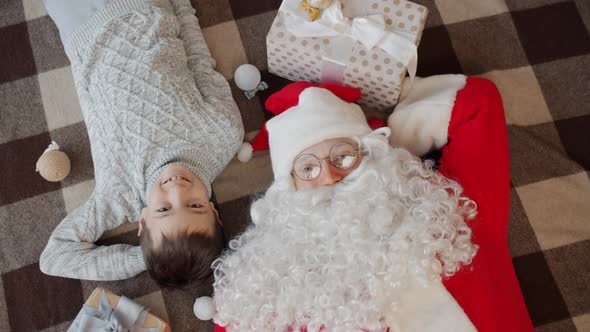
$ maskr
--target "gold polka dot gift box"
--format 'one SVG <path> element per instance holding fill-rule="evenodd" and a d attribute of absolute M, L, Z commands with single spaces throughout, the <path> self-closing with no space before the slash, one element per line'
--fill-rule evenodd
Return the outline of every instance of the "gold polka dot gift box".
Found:
<path fill-rule="evenodd" d="M 427 8 L 411 2 L 402 0 L 333 0 L 327 8 L 322 9 L 317 19 L 312 21 L 306 11 L 300 9 L 300 0 L 283 0 L 276 17 L 266 38 L 269 72 L 294 81 L 305 80 L 315 82 L 344 84 L 361 89 L 363 95 L 359 103 L 378 110 L 387 110 L 397 102 L 406 73 L 413 79 L 416 71 L 417 61 L 417 46 L 421 37 L 427 14 Z"/>

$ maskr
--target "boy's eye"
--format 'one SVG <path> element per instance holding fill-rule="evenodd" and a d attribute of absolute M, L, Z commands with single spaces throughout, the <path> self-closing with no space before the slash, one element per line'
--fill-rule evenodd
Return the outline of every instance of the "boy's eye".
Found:
<path fill-rule="evenodd" d="M 195 203 L 191 204 L 188 206 L 191 208 L 201 208 L 202 206 L 202 205 Z"/>
<path fill-rule="evenodd" d="M 168 211 L 169 209 L 165 207 L 163 207 L 157 210 L 156 211 L 161 213 L 164 212 Z"/>

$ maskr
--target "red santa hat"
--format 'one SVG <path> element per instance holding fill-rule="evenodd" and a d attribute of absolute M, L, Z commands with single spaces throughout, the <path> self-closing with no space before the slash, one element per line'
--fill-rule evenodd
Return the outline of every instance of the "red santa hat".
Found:
<path fill-rule="evenodd" d="M 238 154 L 238 159 L 245 163 L 251 158 L 253 151 L 258 151 L 271 149 L 271 156 L 275 178 L 290 170 L 290 164 L 292 160 L 299 152 L 307 147 L 327 139 L 338 137 L 347 137 L 366 134 L 372 130 L 385 126 L 379 118 L 375 117 L 368 122 L 359 106 L 353 103 L 361 98 L 361 91 L 355 88 L 332 84 L 318 84 L 302 81 L 290 84 L 268 98 L 264 107 L 277 116 L 268 121 L 257 135 L 250 143 L 244 142 Z"/>

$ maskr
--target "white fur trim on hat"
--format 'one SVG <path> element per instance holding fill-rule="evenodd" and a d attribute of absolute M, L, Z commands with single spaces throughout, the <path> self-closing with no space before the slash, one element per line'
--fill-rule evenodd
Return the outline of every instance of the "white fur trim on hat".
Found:
<path fill-rule="evenodd" d="M 311 87 L 304 90 L 300 95 L 298 104 L 268 121 L 267 125 L 272 166 L 275 180 L 290 175 L 292 167 L 292 162 L 299 153 L 309 147 L 325 140 L 341 137 L 350 137 L 366 135 L 372 131 L 368 125 L 362 109 L 354 103 L 348 103 L 339 98 L 327 89 Z"/>

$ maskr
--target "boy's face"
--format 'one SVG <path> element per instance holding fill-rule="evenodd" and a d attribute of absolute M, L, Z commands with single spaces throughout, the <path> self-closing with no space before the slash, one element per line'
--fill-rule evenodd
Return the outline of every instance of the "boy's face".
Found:
<path fill-rule="evenodd" d="M 144 227 L 149 227 L 153 242 L 157 245 L 160 243 L 162 233 L 168 237 L 173 236 L 181 231 L 191 233 L 195 232 L 209 234 L 213 234 L 218 217 L 217 212 L 208 198 L 207 192 L 202 182 L 185 166 L 181 164 L 170 164 L 165 167 L 150 189 L 148 196 L 147 207 L 142 210 L 138 235 L 140 235 Z"/>

